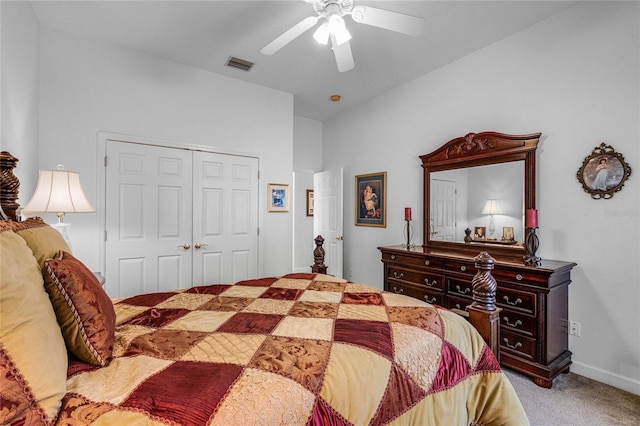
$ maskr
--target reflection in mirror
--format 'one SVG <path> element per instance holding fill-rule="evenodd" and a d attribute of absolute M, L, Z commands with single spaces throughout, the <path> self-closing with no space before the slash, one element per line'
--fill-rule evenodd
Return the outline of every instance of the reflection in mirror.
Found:
<path fill-rule="evenodd" d="M 483 241 L 522 242 L 524 238 L 524 161 L 511 162 L 463 168 L 434 172 L 430 174 L 431 185 L 430 206 L 430 240 L 437 241 L 464 242 L 466 228 L 471 229 L 473 239 Z M 492 216 L 490 205 L 495 209 L 496 204 L 499 209 Z M 488 200 L 494 200 L 488 207 Z"/>

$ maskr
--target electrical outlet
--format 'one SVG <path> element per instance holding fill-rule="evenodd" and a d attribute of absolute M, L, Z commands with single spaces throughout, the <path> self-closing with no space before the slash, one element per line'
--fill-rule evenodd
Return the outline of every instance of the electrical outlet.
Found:
<path fill-rule="evenodd" d="M 574 321 L 570 321 L 569 324 L 569 334 L 578 337 L 580 337 L 581 330 L 581 326 L 580 322 Z"/>

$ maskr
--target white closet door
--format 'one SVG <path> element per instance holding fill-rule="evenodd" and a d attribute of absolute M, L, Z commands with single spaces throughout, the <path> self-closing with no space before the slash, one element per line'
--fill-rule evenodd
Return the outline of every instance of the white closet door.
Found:
<path fill-rule="evenodd" d="M 257 277 L 258 267 L 258 158 L 202 152 L 194 152 L 193 180 L 194 184 L 194 198 L 193 207 L 194 215 L 193 236 L 194 240 L 193 261 L 193 285 L 201 285 L 231 282 Z"/>
<path fill-rule="evenodd" d="M 106 176 L 106 289 L 111 297 L 124 297 L 142 293 L 187 288 L 192 285 L 192 175 L 192 155 L 190 151 L 114 141 L 106 142 L 107 157 Z"/>
<path fill-rule="evenodd" d="M 431 186 L 432 197 L 431 206 L 432 210 L 430 214 L 431 220 L 430 232 L 431 234 L 430 239 L 441 241 L 455 241 L 456 229 L 456 182 L 437 179 L 431 179 Z"/>

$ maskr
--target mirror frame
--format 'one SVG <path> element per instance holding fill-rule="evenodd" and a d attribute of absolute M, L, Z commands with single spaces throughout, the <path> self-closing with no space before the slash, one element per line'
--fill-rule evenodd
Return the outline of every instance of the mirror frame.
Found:
<path fill-rule="evenodd" d="M 423 182 L 423 248 L 425 252 L 459 254 L 474 256 L 480 251 L 487 251 L 495 258 L 499 260 L 522 262 L 526 253 L 523 245 L 507 245 L 493 244 L 489 242 L 454 242 L 430 240 L 430 189 L 431 173 L 441 171 L 524 160 L 524 210 L 536 209 L 536 151 L 541 133 L 537 133 L 521 135 L 512 135 L 495 132 L 482 132 L 480 133 L 470 133 L 462 137 L 455 138 L 430 153 L 420 156 L 424 175 Z"/>

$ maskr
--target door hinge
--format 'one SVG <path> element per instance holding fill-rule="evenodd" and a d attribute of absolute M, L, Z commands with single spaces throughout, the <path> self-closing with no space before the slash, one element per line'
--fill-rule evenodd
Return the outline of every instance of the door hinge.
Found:
<path fill-rule="evenodd" d="M 108 161 L 107 156 L 105 156 L 104 159 L 104 167 L 107 167 Z"/>
<path fill-rule="evenodd" d="M 104 241 L 107 241 L 107 230 L 105 230 L 104 233 Z"/>
<path fill-rule="evenodd" d="M 257 171 L 257 179 L 260 180 L 260 171 Z"/>
<path fill-rule="evenodd" d="M 260 233 L 260 229 L 261 228 L 257 227 L 257 234 L 259 237 Z"/>

